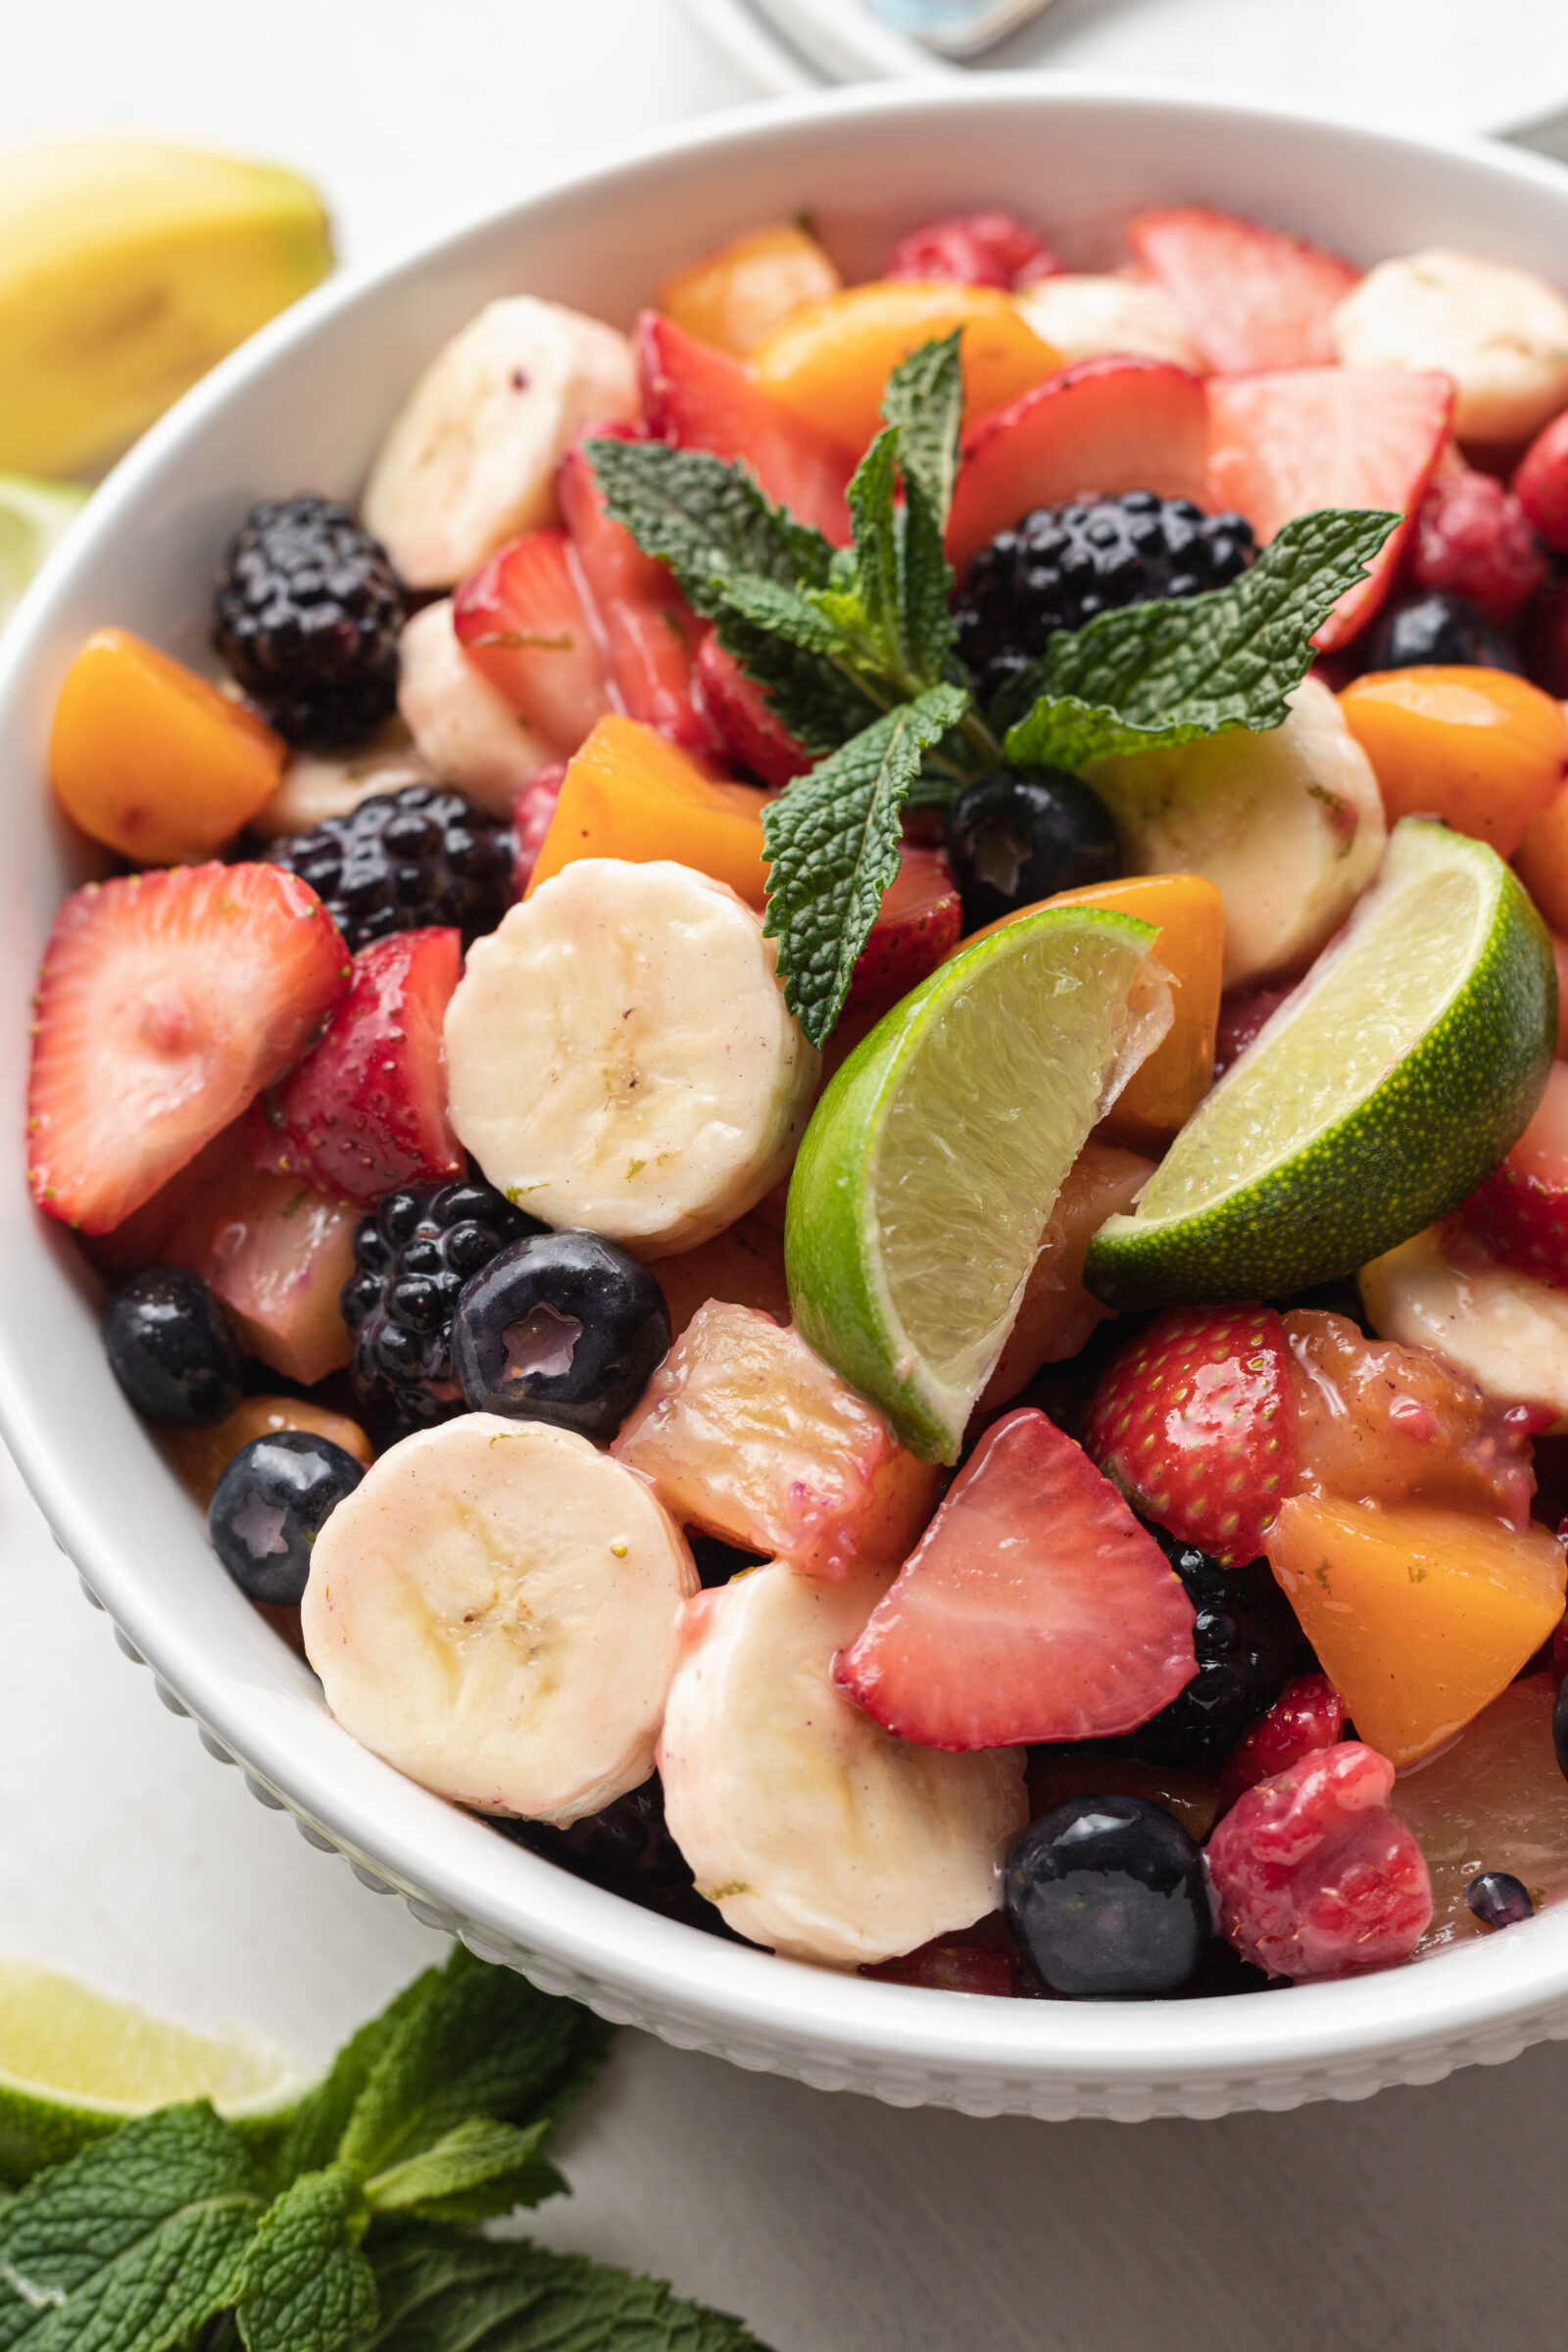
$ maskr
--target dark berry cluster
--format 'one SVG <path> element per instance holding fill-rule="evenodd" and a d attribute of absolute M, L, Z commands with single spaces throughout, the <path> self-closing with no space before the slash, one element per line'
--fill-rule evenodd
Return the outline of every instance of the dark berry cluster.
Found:
<path fill-rule="evenodd" d="M 345 815 L 327 818 L 311 832 L 279 841 L 268 852 L 272 861 L 285 865 L 318 893 L 353 952 L 389 935 L 428 925 L 454 925 L 462 931 L 466 945 L 497 927 L 509 902 L 513 857 L 512 836 L 506 827 L 480 813 L 459 794 L 435 786 L 411 784 L 394 794 L 369 796 Z"/>
<path fill-rule="evenodd" d="M 609 1806 L 563 1829 L 542 1823 L 509 1820 L 495 1824 L 516 1842 L 594 1885 L 637 1902 L 663 1915 L 736 1940 L 715 1908 L 697 1893 L 693 1876 L 665 1823 L 662 1784 L 657 1776 Z"/>
<path fill-rule="evenodd" d="M 1198 1672 L 1176 1698 L 1119 1745 L 1141 1757 L 1163 1764 L 1201 1766 L 1222 1762 L 1252 1722 L 1272 1705 L 1294 1666 L 1299 1629 L 1264 1559 L 1228 1569 L 1202 1551 L 1150 1525 L 1188 1592 L 1197 1613 L 1194 1634 Z"/>
<path fill-rule="evenodd" d="M 229 543 L 216 587 L 214 642 L 235 676 L 288 742 L 324 751 L 365 741 L 395 710 L 398 680 L 398 640 L 405 616 L 405 591 L 382 546 L 340 505 L 312 494 L 255 506 Z"/>
<path fill-rule="evenodd" d="M 353 1383 L 362 1403 L 388 1407 L 401 1425 L 427 1426 L 463 1409 L 461 1392 L 452 1372 L 450 1353 L 453 1314 L 464 1286 L 513 1241 L 541 1228 L 481 1179 L 469 1179 L 440 1187 L 394 1192 L 357 1225 L 354 1241 L 356 1271 L 342 1292 L 342 1310 L 354 1339 Z"/>
<path fill-rule="evenodd" d="M 1041 653 L 1058 630 L 1079 628 L 1102 612 L 1150 600 L 1196 596 L 1225 585 L 1249 566 L 1257 552 L 1252 527 L 1237 514 L 1206 515 L 1189 500 L 1162 500 L 1150 491 L 1031 512 L 1015 526 L 1001 533 L 974 559 L 955 611 L 960 652 L 985 703 Z"/>

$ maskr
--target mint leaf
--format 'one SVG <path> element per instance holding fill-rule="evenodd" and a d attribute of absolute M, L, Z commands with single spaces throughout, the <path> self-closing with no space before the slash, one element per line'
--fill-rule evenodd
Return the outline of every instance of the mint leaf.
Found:
<path fill-rule="evenodd" d="M 880 410 L 886 423 L 898 429 L 900 462 L 906 487 L 912 476 L 936 517 L 939 532 L 946 527 L 957 469 L 963 397 L 960 358 L 960 329 L 921 346 L 894 369 L 887 381 Z"/>
<path fill-rule="evenodd" d="M 763 811 L 764 844 L 770 866 L 765 932 L 779 940 L 778 966 L 789 1005 L 812 1043 L 819 1046 L 835 1025 L 854 968 L 899 862 L 901 810 L 924 751 L 961 718 L 967 704 L 963 691 L 944 684 L 888 712 L 793 785 Z"/>
<path fill-rule="evenodd" d="M 799 618 L 793 609 L 805 603 L 784 590 L 773 592 L 789 601 L 775 605 L 758 588 L 759 575 L 733 574 L 715 594 L 716 634 L 758 686 L 781 722 L 810 753 L 831 753 L 877 716 L 882 707 L 856 677 L 830 658 L 798 643 L 790 630 L 804 637 L 808 629 L 827 626 L 814 606 L 805 606 L 811 622 Z"/>
<path fill-rule="evenodd" d="M 771 505 L 745 469 L 702 452 L 674 448 L 666 443 L 594 439 L 585 448 L 611 518 L 629 531 L 643 552 L 668 564 L 693 608 L 710 617 L 711 583 L 734 569 L 759 573 L 785 585 L 826 585 L 833 550 L 823 534 Z"/>
<path fill-rule="evenodd" d="M 840 649 L 842 633 L 817 601 L 803 596 L 760 574 L 737 570 L 725 576 L 715 598 L 720 622 L 731 613 L 808 653 L 833 655 Z"/>
<path fill-rule="evenodd" d="M 365 2198 L 376 2212 L 414 2214 L 432 2221 L 473 2223 L 538 2203 L 557 2193 L 568 2193 L 564 2179 L 541 2152 L 553 2129 L 553 2119 L 547 2118 L 523 2131 L 490 2119 L 477 2119 L 456 2128 L 419 2155 L 366 2181 Z"/>
<path fill-rule="evenodd" d="M 853 475 L 846 494 L 852 519 L 856 572 L 854 591 L 827 594 L 825 609 L 841 612 L 841 628 L 852 645 L 862 644 L 869 665 L 884 672 L 903 667 L 903 653 L 895 519 L 897 504 L 897 430 L 887 426 L 874 437 Z"/>
<path fill-rule="evenodd" d="M 0 2214 L 0 2346 L 7 2352 L 169 2352 L 233 2301 L 264 2207 L 243 2140 L 207 2103 L 162 2109 L 36 2177 Z"/>
<path fill-rule="evenodd" d="M 942 528 L 918 479 L 906 473 L 905 503 L 898 515 L 898 568 L 901 626 L 908 669 L 926 684 L 936 684 L 951 668 L 956 631 L 951 609 L 953 571 L 947 561 Z"/>
<path fill-rule="evenodd" d="M 740 2320 L 674 2296 L 665 2284 L 575 2255 L 555 2253 L 524 2241 L 488 2240 L 413 2228 L 372 2245 L 382 2317 L 363 2352 L 765 2352 Z"/>
<path fill-rule="evenodd" d="M 301 2177 L 269 2208 L 250 2246 L 239 2286 L 236 2314 L 240 2334 L 250 2352 L 341 2352 L 374 2328 L 379 2314 L 374 2275 L 360 2245 L 368 2220 L 359 2184 L 348 2173 L 334 2167 Z"/>
<path fill-rule="evenodd" d="M 412 1982 L 375 2017 L 363 2026 L 339 2051 L 326 2072 L 298 2104 L 269 2165 L 268 2181 L 275 2192 L 287 2187 L 299 2175 L 319 2171 L 333 2163 L 354 2109 L 374 2068 L 411 2013 L 430 1997 L 438 1972 L 430 1970 Z"/>

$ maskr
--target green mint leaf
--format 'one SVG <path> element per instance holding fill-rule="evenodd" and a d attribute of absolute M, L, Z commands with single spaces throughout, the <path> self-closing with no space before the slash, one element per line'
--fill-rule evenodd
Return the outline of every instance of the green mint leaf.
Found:
<path fill-rule="evenodd" d="M 523 2131 L 490 2119 L 475 2119 L 455 2129 L 422 2153 L 366 2181 L 365 2197 L 376 2212 L 411 2214 L 432 2221 L 476 2223 L 568 2191 L 564 2178 L 541 2153 L 554 2126 L 549 2117 Z"/>
<path fill-rule="evenodd" d="M 822 609 L 823 604 L 845 601 L 828 590 L 808 598 L 762 575 L 739 570 L 726 574 L 716 591 L 715 602 L 720 621 L 733 612 L 747 622 L 808 653 L 833 656 L 840 648 L 841 630 Z"/>
<path fill-rule="evenodd" d="M 249 2352 L 336 2352 L 363 2339 L 377 2324 L 378 2308 L 375 2277 L 361 2245 L 368 2218 L 359 2182 L 341 2168 L 333 2167 L 298 2178 L 266 2213 L 247 2254 L 236 2299 L 238 2330 Z"/>
<path fill-rule="evenodd" d="M 430 1997 L 439 1973 L 432 1969 L 412 1982 L 374 2018 L 358 2030 L 296 2108 L 269 2165 L 268 2181 L 275 2195 L 300 2176 L 323 2170 L 334 2161 L 355 2106 L 380 2058 L 411 2013 Z"/>
<path fill-rule="evenodd" d="M 897 517 L 898 598 L 901 633 L 907 669 L 926 686 L 940 682 L 951 665 L 956 633 L 950 603 L 953 580 L 937 512 L 916 476 L 905 471 L 906 500 Z"/>
<path fill-rule="evenodd" d="M 1008 731 L 1005 742 L 1008 760 L 1014 765 L 1049 765 L 1079 774 L 1102 759 L 1126 756 L 1139 751 L 1171 748 L 1237 727 L 1238 720 L 1217 728 L 1179 720 L 1166 725 L 1143 728 L 1128 725 L 1114 710 L 1089 704 L 1074 696 L 1046 694 L 1039 697 L 1026 719 Z"/>
<path fill-rule="evenodd" d="M 694 609 L 710 615 L 711 582 L 733 570 L 760 573 L 786 586 L 826 584 L 833 549 L 821 533 L 769 503 L 744 468 L 701 452 L 673 448 L 665 443 L 596 439 L 585 446 L 610 517 L 628 530 L 644 553 L 667 564 Z"/>
<path fill-rule="evenodd" d="M 924 751 L 962 716 L 967 704 L 963 690 L 944 684 L 888 712 L 793 785 L 763 811 L 765 852 L 770 863 L 765 932 L 779 940 L 778 966 L 789 1004 L 811 1042 L 820 1047 L 836 1022 L 856 963 L 899 862 L 901 810 Z"/>
<path fill-rule="evenodd" d="M 244 2140 L 204 2102 L 168 2108 L 126 2124 L 116 2134 L 36 2177 L 0 2214 L 0 2346 L 7 2352 L 170 2352 L 234 2300 L 264 2208 Z"/>
<path fill-rule="evenodd" d="M 757 601 L 756 575 L 736 575 L 726 582 L 717 603 L 716 632 L 721 643 L 760 688 L 782 724 L 811 753 L 830 754 L 877 715 L 881 707 L 859 681 L 828 656 L 797 643 L 789 634 L 776 632 L 767 619 L 752 618 L 752 612 L 765 610 L 773 620 L 780 617 L 780 609 Z M 808 605 L 811 623 L 790 616 L 791 628 L 827 627 L 816 607 Z M 741 580 L 740 597 L 745 603 L 731 601 L 731 593 Z M 792 606 L 805 600 L 791 597 Z"/>
<path fill-rule="evenodd" d="M 665 2284 L 576 2255 L 556 2253 L 521 2240 L 500 2241 L 412 2227 L 372 2244 L 382 2318 L 363 2352 L 766 2352 L 740 2320 L 676 2297 Z"/>
<path fill-rule="evenodd" d="M 957 467 L 963 398 L 959 346 L 961 329 L 921 346 L 892 371 L 885 388 L 880 411 L 887 424 L 899 429 L 899 456 L 906 486 L 912 476 L 936 517 L 939 533 L 947 524 Z"/>
<path fill-rule="evenodd" d="M 874 437 L 852 477 L 846 494 L 852 519 L 856 571 L 854 597 L 830 590 L 822 600 L 823 608 L 836 615 L 840 629 L 854 651 L 870 668 L 897 672 L 903 665 L 903 656 L 896 533 L 898 431 L 887 426 Z"/>

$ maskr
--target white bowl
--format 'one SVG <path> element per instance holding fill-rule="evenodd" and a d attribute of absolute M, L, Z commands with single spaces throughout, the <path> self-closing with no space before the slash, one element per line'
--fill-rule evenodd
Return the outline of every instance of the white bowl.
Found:
<path fill-rule="evenodd" d="M 678 2044 L 896 2102 L 1060 2117 L 1207 2116 L 1436 2080 L 1468 2061 L 1495 2062 L 1568 2029 L 1568 1907 L 1396 1973 L 1259 1995 L 1164 2003 L 1008 2002 L 884 1985 L 786 1962 L 662 1920 L 560 1872 L 406 1781 L 334 1726 L 314 1680 L 218 1570 L 200 1519 L 120 1396 L 98 1345 L 94 1301 L 70 1241 L 29 1209 L 22 1151 L 28 995 L 39 948 L 62 895 L 79 878 L 45 789 L 49 714 L 67 662 L 87 629 L 122 622 L 185 657 L 202 658 L 211 576 L 222 540 L 251 500 L 307 486 L 352 496 L 385 425 L 423 360 L 488 297 L 524 288 L 627 321 L 667 270 L 726 231 L 809 210 L 846 266 L 869 274 L 897 232 L 931 215 L 1000 200 L 1038 218 L 1077 264 L 1108 259 L 1117 223 L 1140 203 L 1202 200 L 1295 225 L 1363 260 L 1441 242 L 1553 272 L 1568 245 L 1568 175 L 1537 160 L 1477 145 L 1437 147 L 1234 101 L 1022 77 L 822 94 L 689 123 L 386 271 L 336 281 L 261 335 L 189 395 L 122 466 L 35 588 L 0 658 L 0 1424 L 60 1543 L 170 1705 L 194 1717 L 212 1753 L 241 1765 L 256 1795 L 293 1811 L 305 1836 L 484 1954 Z"/>

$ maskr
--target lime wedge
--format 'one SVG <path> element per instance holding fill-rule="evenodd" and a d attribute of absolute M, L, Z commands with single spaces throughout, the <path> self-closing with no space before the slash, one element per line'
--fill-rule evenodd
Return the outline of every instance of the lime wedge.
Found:
<path fill-rule="evenodd" d="M 273 2126 L 298 2098 L 307 2081 L 282 2053 L 259 2040 L 194 2033 L 93 1989 L 74 1978 L 0 1954 L 0 2180 L 17 2183 L 44 2165 L 59 2162 L 130 2118 L 165 2104 L 206 2098 L 236 2125 Z"/>
<path fill-rule="evenodd" d="M 32 577 L 90 495 L 87 487 L 73 483 L 36 480 L 24 476 L 0 473 L 0 628 L 7 622 Z"/>
<path fill-rule="evenodd" d="M 1552 1058 L 1557 1015 L 1554 966 L 1548 938 L 1522 885 L 1490 848 L 1427 819 L 1405 818 L 1395 828 L 1379 880 L 1358 905 L 1346 934 L 1322 957 L 1182 1129 L 1131 1214 L 1111 1217 L 1091 1244 L 1085 1277 L 1094 1294 L 1118 1308 L 1274 1298 L 1342 1275 L 1393 1248 L 1466 1198 L 1517 1140 L 1540 1099 Z"/>
<path fill-rule="evenodd" d="M 1158 932 L 1136 918 L 1089 906 L 1048 908 L 973 943 L 894 1007 L 853 1053 L 825 1091 L 807 1131 L 791 1182 L 786 1224 L 786 1264 L 794 1321 L 812 1348 L 886 1412 L 906 1444 L 925 1459 L 956 1460 L 967 1419 L 1010 1330 L 1056 1194 L 1114 1083 L 1167 1020 L 1163 988 L 1153 1015 L 1134 989 Z"/>

